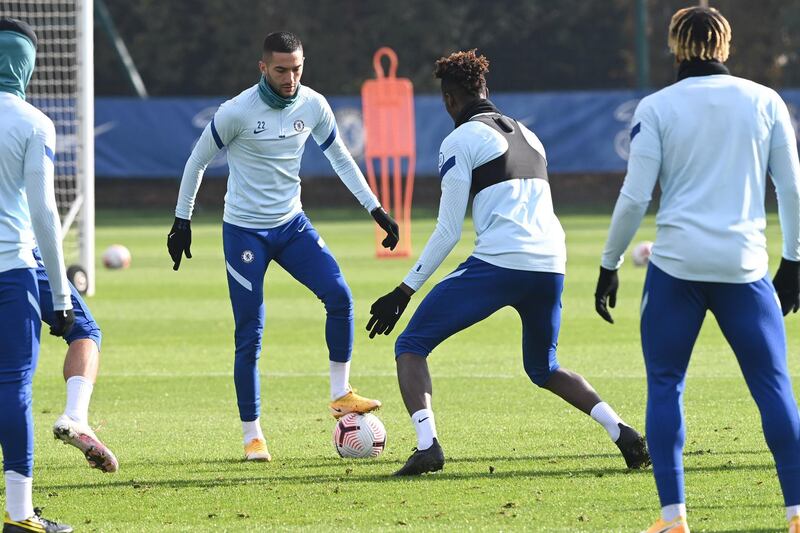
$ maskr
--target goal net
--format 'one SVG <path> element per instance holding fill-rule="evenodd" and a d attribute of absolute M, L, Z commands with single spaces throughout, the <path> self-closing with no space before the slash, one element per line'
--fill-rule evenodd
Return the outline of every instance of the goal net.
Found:
<path fill-rule="evenodd" d="M 52 119 L 56 127 L 55 192 L 62 223 L 65 256 L 71 281 L 80 289 L 91 295 L 94 291 L 94 166 L 93 57 L 93 0 L 0 0 L 0 17 L 9 17 L 22 20 L 33 26 L 38 38 L 37 61 L 33 77 L 27 91 L 27 100 Z"/>

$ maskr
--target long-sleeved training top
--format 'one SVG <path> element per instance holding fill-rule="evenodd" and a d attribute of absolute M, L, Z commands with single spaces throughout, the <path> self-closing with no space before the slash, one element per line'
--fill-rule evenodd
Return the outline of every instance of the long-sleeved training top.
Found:
<path fill-rule="evenodd" d="M 301 211 L 299 171 L 306 141 L 310 134 L 326 155 L 339 177 L 363 206 L 370 212 L 381 205 L 368 186 L 361 171 L 348 151 L 337 129 L 334 115 L 325 97 L 305 86 L 300 86 L 297 99 L 285 109 L 273 109 L 261 100 L 256 84 L 220 106 L 212 120 L 203 131 L 185 166 L 176 209 L 176 217 L 191 219 L 195 199 L 205 169 L 217 152 L 226 147 L 229 173 L 223 221 L 247 228 L 268 229 L 284 224 Z"/>

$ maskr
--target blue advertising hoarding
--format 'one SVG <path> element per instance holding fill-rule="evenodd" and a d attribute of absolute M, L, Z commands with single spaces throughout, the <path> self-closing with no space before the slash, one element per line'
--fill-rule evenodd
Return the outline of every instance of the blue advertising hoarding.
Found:
<path fill-rule="evenodd" d="M 646 93 L 632 91 L 587 91 L 548 93 L 498 93 L 491 98 L 504 113 L 522 122 L 537 134 L 545 146 L 550 173 L 620 173 L 625 171 L 628 145 L 630 121 L 639 99 Z M 97 98 L 95 109 L 95 141 L 96 176 L 107 178 L 180 177 L 190 150 L 224 98 L 154 98 L 143 100 L 132 98 Z M 421 176 L 437 176 L 439 144 L 454 126 L 437 95 L 420 95 L 415 98 L 417 157 L 416 175 Z M 329 97 L 337 119 L 339 129 L 352 153 L 363 167 L 363 138 L 360 97 Z M 331 177 L 335 175 L 327 160 L 310 137 L 301 168 L 302 177 Z M 206 176 L 227 176 L 226 155 L 222 151 L 207 169 Z M 800 89 L 781 92 L 796 117 L 800 116 Z"/>

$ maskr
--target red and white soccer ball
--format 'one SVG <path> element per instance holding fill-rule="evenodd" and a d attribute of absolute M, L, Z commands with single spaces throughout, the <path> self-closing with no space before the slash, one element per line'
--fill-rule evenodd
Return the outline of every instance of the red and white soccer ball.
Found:
<path fill-rule="evenodd" d="M 103 252 L 102 259 L 104 266 L 109 269 L 124 269 L 129 267 L 131 263 L 131 252 L 124 246 L 119 244 L 115 244 L 110 246 Z"/>
<path fill-rule="evenodd" d="M 378 418 L 371 414 L 364 414 L 350 413 L 340 418 L 336 424 L 333 434 L 333 444 L 338 454 L 344 458 L 363 458 L 376 457 L 382 453 L 386 444 L 386 431 L 384 426 Z"/>
<path fill-rule="evenodd" d="M 633 264 L 640 267 L 648 265 L 650 254 L 651 256 L 653 243 L 649 241 L 644 241 L 637 244 L 631 251 L 631 256 Z"/>

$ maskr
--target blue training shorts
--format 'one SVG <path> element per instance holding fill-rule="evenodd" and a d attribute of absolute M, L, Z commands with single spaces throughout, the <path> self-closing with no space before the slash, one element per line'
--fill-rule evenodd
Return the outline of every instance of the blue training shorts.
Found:
<path fill-rule="evenodd" d="M 509 269 L 493 265 L 471 256 L 435 286 L 418 307 L 406 328 L 396 341 L 395 355 L 410 354 L 426 356 L 443 341 L 458 332 L 486 318 L 503 307 L 511 306 L 519 313 L 522 323 L 522 347 L 525 370 L 533 382 L 541 386 L 559 367 L 556 355 L 556 350 L 561 319 L 561 296 L 564 280 L 564 274 Z"/>
<path fill-rule="evenodd" d="M 75 317 L 75 323 L 69 334 L 63 338 L 69 344 L 78 339 L 90 339 L 94 341 L 100 351 L 101 347 L 102 333 L 87 305 L 74 285 L 70 282 L 71 300 Z M 42 321 L 51 325 L 54 316 L 51 289 L 48 277 L 38 249 L 34 249 L 34 257 L 37 262 L 36 273 L 39 291 L 39 300 Z"/>

